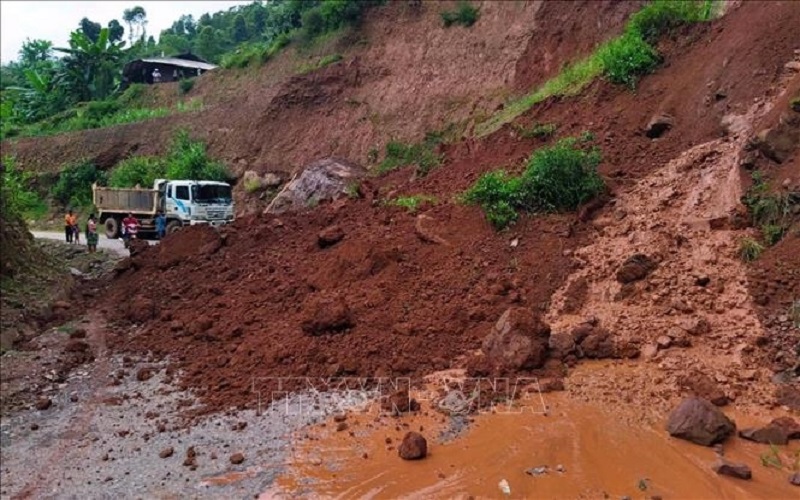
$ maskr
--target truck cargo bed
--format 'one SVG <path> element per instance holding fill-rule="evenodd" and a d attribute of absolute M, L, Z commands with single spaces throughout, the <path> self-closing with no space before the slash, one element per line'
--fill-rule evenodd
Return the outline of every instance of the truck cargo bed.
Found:
<path fill-rule="evenodd" d="M 112 188 L 96 186 L 94 189 L 94 204 L 100 210 L 114 212 L 142 212 L 155 213 L 157 201 L 157 191 L 150 189 L 126 188 Z"/>

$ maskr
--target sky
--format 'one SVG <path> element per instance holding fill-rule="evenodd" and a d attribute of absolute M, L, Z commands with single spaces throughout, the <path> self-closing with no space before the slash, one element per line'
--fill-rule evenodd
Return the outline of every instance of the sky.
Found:
<path fill-rule="evenodd" d="M 0 59 L 5 63 L 15 60 L 26 38 L 51 40 L 55 47 L 68 47 L 69 33 L 77 29 L 80 20 L 85 17 L 106 27 L 110 20 L 117 19 L 126 29 L 126 33 L 123 39 L 127 41 L 127 28 L 122 19 L 123 10 L 139 5 L 145 9 L 148 21 L 147 28 L 148 35 L 153 35 L 157 40 L 159 32 L 170 27 L 181 15 L 192 14 L 196 20 L 205 12 L 211 13 L 227 9 L 233 6 L 250 4 L 253 0 L 241 1 L 222 1 L 218 0 L 196 1 L 136 1 L 72 1 L 0 0 Z"/>

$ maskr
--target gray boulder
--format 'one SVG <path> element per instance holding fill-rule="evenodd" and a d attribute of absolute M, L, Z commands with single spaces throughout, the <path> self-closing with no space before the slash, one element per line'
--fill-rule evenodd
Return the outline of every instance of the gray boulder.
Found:
<path fill-rule="evenodd" d="M 347 187 L 365 175 L 366 171 L 361 167 L 345 160 L 334 158 L 327 158 L 314 162 L 306 167 L 288 183 L 284 187 L 276 196 L 266 209 L 265 213 L 279 213 L 302 210 L 314 207 L 321 202 L 334 200 L 347 194 Z"/>
<path fill-rule="evenodd" d="M 521 307 L 514 307 L 507 309 L 484 340 L 482 350 L 486 356 L 493 364 L 512 370 L 541 368 L 546 360 L 550 330 L 549 326 L 529 309 Z"/>

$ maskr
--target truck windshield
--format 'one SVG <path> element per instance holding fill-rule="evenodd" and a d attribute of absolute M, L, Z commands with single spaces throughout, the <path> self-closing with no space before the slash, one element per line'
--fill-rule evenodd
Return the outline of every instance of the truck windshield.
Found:
<path fill-rule="evenodd" d="M 192 185 L 192 198 L 197 203 L 211 203 L 230 204 L 232 199 L 231 190 L 230 186 L 222 185 Z"/>

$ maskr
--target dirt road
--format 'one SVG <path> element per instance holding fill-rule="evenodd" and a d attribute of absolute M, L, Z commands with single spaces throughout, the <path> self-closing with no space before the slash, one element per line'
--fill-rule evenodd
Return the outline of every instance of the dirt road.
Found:
<path fill-rule="evenodd" d="M 98 249 L 106 249 L 117 253 L 124 256 L 128 256 L 128 252 L 124 247 L 121 239 L 109 239 L 102 235 L 101 235 L 98 242 Z M 30 231 L 36 239 L 43 239 L 64 241 L 65 237 L 63 233 L 52 231 Z M 81 238 L 81 244 L 85 246 L 85 238 Z M 151 245 L 157 243 L 157 241 L 148 241 Z"/>

